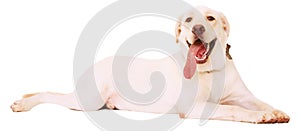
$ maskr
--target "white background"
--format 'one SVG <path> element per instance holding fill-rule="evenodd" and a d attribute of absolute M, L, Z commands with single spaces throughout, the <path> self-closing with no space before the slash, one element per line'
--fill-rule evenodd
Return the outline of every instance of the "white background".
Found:
<path fill-rule="evenodd" d="M 111 0 L 80 0 L 54 0 L 50 1 L 32 0 L 14 0 L 6 1 L 2 0 L 0 3 L 0 80 L 0 130 L 26 130 L 37 131 L 42 130 L 46 131 L 59 130 L 85 130 L 94 131 L 99 130 L 85 117 L 84 113 L 69 110 L 63 107 L 47 104 L 36 107 L 32 111 L 24 113 L 12 113 L 9 107 L 16 99 L 20 99 L 22 94 L 35 92 L 48 91 L 67 93 L 73 91 L 73 80 L 72 71 L 73 57 L 77 41 L 81 32 L 89 20 L 98 12 L 112 2 Z M 188 2 L 194 5 L 202 4 L 221 11 L 227 16 L 231 26 L 231 32 L 229 43 L 232 45 L 231 54 L 242 77 L 248 87 L 257 97 L 278 108 L 290 115 L 291 119 L 290 123 L 286 124 L 264 125 L 257 125 L 242 123 L 218 121 L 209 121 L 205 126 L 198 126 L 198 120 L 187 120 L 175 130 L 210 130 L 215 129 L 238 130 L 299 130 L 300 113 L 298 88 L 300 87 L 300 82 L 299 78 L 300 70 L 299 58 L 300 54 L 299 47 L 300 43 L 298 39 L 300 27 L 299 25 L 300 21 L 299 16 L 300 9 L 297 0 L 245 0 L 241 1 L 235 0 L 208 0 L 206 1 L 194 0 Z"/>

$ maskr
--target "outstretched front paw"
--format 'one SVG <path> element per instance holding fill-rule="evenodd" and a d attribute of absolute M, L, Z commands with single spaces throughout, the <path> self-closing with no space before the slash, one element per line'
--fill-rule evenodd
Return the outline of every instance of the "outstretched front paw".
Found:
<path fill-rule="evenodd" d="M 271 112 L 276 116 L 277 122 L 278 123 L 288 123 L 290 119 L 290 117 L 285 113 L 279 110 L 275 110 Z"/>
<path fill-rule="evenodd" d="M 288 123 L 290 119 L 290 117 L 286 114 L 284 112 L 277 110 L 273 110 L 275 111 L 267 112 L 266 113 L 262 115 L 261 119 L 256 123 L 261 124 L 277 123 Z"/>
<path fill-rule="evenodd" d="M 273 113 L 269 112 L 265 112 L 261 114 L 260 115 L 259 119 L 254 123 L 261 124 L 269 124 L 276 123 L 277 122 L 277 118 L 276 117 Z"/>

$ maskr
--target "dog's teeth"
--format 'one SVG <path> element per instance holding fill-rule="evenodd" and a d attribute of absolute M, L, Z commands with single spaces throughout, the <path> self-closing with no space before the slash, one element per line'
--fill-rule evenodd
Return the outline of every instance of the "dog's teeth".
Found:
<path fill-rule="evenodd" d="M 195 58 L 197 61 L 201 61 L 205 60 L 207 56 L 206 55 L 201 58 L 198 58 L 196 55 Z"/>

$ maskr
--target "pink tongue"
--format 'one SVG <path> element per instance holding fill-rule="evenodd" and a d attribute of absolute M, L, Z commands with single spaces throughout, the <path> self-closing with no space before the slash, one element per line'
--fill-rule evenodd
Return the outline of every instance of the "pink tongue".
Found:
<path fill-rule="evenodd" d="M 186 79 L 191 79 L 195 73 L 196 69 L 196 63 L 197 65 L 195 58 L 196 55 L 201 58 L 201 57 L 205 51 L 205 48 L 203 44 L 192 44 L 190 47 L 187 57 L 187 59 L 184 69 L 184 75 Z"/>

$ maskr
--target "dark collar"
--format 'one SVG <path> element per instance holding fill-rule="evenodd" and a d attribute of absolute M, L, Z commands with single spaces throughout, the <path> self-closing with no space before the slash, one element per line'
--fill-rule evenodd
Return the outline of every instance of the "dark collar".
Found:
<path fill-rule="evenodd" d="M 226 57 L 230 60 L 232 60 L 232 58 L 229 52 L 229 51 L 231 47 L 231 45 L 227 44 L 226 49 Z"/>

